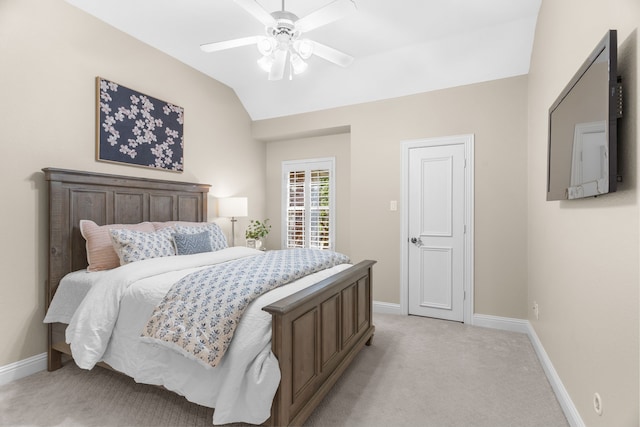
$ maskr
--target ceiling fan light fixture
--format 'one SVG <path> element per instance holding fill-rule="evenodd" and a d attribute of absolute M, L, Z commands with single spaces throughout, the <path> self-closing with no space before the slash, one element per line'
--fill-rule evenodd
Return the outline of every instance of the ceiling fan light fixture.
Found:
<path fill-rule="evenodd" d="M 271 38 L 265 37 L 260 37 L 257 43 L 257 47 L 260 53 L 264 56 L 268 56 L 272 54 L 275 48 L 275 42 L 276 41 Z"/>
<path fill-rule="evenodd" d="M 264 71 L 268 73 L 270 72 L 273 65 L 274 59 L 270 56 L 262 56 L 257 62 L 261 69 Z"/>
<path fill-rule="evenodd" d="M 313 45 L 307 38 L 302 40 L 296 40 L 293 45 L 295 50 L 302 59 L 308 59 L 313 53 Z"/>
<path fill-rule="evenodd" d="M 300 55 L 293 53 L 290 57 L 290 62 L 293 69 L 294 74 L 298 75 L 302 73 L 308 68 L 308 64 L 302 59 Z"/>

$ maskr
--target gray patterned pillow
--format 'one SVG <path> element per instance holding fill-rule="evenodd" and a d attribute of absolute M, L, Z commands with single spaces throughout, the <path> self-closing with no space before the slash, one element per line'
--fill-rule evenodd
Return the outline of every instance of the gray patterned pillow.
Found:
<path fill-rule="evenodd" d="M 181 234 L 193 234 L 200 233 L 206 230 L 209 234 L 212 251 L 215 251 L 227 248 L 228 246 L 226 238 L 224 234 L 218 225 L 214 223 L 202 223 L 202 225 L 191 225 L 187 226 L 179 224 L 175 224 L 175 230 Z"/>
<path fill-rule="evenodd" d="M 174 230 L 169 228 L 154 232 L 143 232 L 134 230 L 120 229 L 111 229 L 110 233 L 114 248 L 120 260 L 121 265 L 152 258 L 170 256 L 175 255 L 175 249 L 173 243 L 172 237 Z"/>
<path fill-rule="evenodd" d="M 213 251 L 212 250 L 210 236 L 210 232 L 206 231 L 193 234 L 184 234 L 178 233 L 173 235 L 173 239 L 177 255 L 187 255 Z"/>

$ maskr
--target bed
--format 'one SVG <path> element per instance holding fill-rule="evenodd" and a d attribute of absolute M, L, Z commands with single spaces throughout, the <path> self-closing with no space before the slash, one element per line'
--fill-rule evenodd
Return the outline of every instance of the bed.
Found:
<path fill-rule="evenodd" d="M 265 425 L 301 425 L 308 417 L 362 348 L 371 344 L 375 328 L 372 322 L 372 267 L 376 262 L 367 260 L 324 273 L 317 282 L 311 282 L 293 293 L 271 301 L 257 310 L 270 315 L 270 354 L 275 358 L 280 378 L 270 406 L 270 415 Z M 209 185 L 131 177 L 49 168 L 43 169 L 49 192 L 49 263 L 46 287 L 47 310 L 64 276 L 87 267 L 86 246 L 78 225 L 81 220 L 91 220 L 98 224 L 135 224 L 147 221 L 154 222 L 182 221 L 191 222 L 206 222 Z M 65 341 L 66 323 L 53 323 L 48 325 L 48 368 L 51 372 L 61 367 L 64 358 L 73 357 L 70 347 Z M 248 248 L 231 248 L 227 251 L 245 252 Z"/>

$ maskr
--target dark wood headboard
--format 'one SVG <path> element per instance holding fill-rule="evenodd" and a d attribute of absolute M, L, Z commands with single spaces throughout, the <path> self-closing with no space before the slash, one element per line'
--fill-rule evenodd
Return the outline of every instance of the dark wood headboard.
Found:
<path fill-rule="evenodd" d="M 156 221 L 161 222 L 174 220 L 199 222 L 207 220 L 207 195 L 211 185 L 140 178 L 49 168 L 44 168 L 43 172 L 48 183 L 49 197 L 49 256 L 47 288 L 47 307 L 53 297 L 61 278 L 69 272 L 86 268 L 87 264 L 85 241 L 79 230 L 79 220 L 84 219 L 91 220 L 100 225 L 119 223 L 131 224 L 146 221 Z"/>

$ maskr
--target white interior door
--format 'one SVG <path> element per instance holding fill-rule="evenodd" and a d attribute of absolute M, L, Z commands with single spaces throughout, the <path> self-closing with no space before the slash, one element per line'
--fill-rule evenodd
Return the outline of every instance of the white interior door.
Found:
<path fill-rule="evenodd" d="M 459 321 L 464 321 L 465 283 L 464 279 L 465 247 L 465 149 L 464 143 L 409 148 L 408 215 L 408 307 L 409 314 Z"/>

